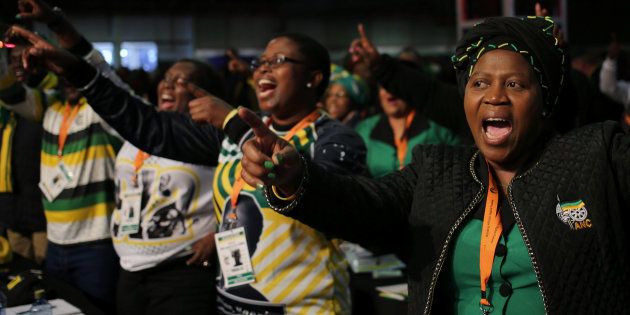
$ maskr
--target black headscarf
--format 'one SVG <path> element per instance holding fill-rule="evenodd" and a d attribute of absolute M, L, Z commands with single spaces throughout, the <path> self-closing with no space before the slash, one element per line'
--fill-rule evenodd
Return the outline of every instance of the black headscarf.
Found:
<path fill-rule="evenodd" d="M 463 97 L 466 84 L 475 64 L 483 54 L 494 49 L 505 49 L 520 53 L 532 67 L 542 88 L 544 104 L 544 115 L 549 114 L 553 111 L 558 103 L 565 79 L 565 53 L 558 45 L 558 39 L 553 36 L 554 21 L 548 17 L 528 17 L 524 18 L 508 17 L 494 17 L 488 19 L 469 30 L 459 42 L 452 60 L 455 68 L 460 92 Z"/>

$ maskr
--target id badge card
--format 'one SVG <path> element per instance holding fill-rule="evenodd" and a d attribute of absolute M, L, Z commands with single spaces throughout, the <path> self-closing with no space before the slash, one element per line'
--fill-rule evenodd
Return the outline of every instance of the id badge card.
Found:
<path fill-rule="evenodd" d="M 120 213 L 121 215 L 121 225 L 119 230 L 121 234 L 133 234 L 138 232 L 140 224 L 141 218 L 142 187 L 137 187 L 132 189 L 125 192 L 122 200 Z"/>
<path fill-rule="evenodd" d="M 225 283 L 225 287 L 228 288 L 250 283 L 254 282 L 255 279 L 246 239 L 246 235 L 243 226 L 233 229 L 215 234 L 216 245 L 221 269 Z"/>
<path fill-rule="evenodd" d="M 39 183 L 40 189 L 49 202 L 54 201 L 65 188 L 72 180 L 73 174 L 65 164 L 61 160 L 54 169 L 51 177 L 46 180 Z"/>

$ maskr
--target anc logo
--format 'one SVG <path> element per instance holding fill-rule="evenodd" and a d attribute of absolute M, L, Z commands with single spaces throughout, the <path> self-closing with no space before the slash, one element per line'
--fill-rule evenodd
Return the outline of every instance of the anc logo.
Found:
<path fill-rule="evenodd" d="M 558 202 L 556 209 L 556 213 L 558 217 L 562 222 L 566 224 L 573 230 L 577 230 L 592 227 L 592 223 L 588 216 L 588 212 L 585 204 L 581 199 L 576 201 L 568 202 L 561 202 L 558 196 L 557 198 Z"/>

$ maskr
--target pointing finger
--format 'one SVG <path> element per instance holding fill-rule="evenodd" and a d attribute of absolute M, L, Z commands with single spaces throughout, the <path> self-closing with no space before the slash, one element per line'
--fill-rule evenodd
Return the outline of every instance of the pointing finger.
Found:
<path fill-rule="evenodd" d="M 240 118 L 248 124 L 252 129 L 257 138 L 264 138 L 269 136 L 278 137 L 272 133 L 269 129 L 263 122 L 260 117 L 250 110 L 246 108 L 240 108 L 238 112 Z"/>
<path fill-rule="evenodd" d="M 361 23 L 359 23 L 357 27 L 360 37 L 361 41 L 364 42 L 366 41 L 369 42 L 369 40 L 365 32 L 365 29 L 363 24 Z"/>

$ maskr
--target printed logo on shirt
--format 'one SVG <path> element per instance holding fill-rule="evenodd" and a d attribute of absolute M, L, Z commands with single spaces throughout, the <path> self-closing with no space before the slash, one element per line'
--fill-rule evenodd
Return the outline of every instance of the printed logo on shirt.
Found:
<path fill-rule="evenodd" d="M 556 207 L 556 213 L 559 219 L 573 230 L 588 229 L 592 228 L 592 223 L 588 216 L 588 211 L 585 204 L 583 200 L 569 201 L 562 202 L 558 196 L 557 197 L 558 203 Z"/>
<path fill-rule="evenodd" d="M 74 122 L 73 123 L 76 127 L 74 128 L 81 129 L 87 127 L 85 126 L 86 124 L 85 113 L 81 112 L 79 112 L 75 118 Z"/>

